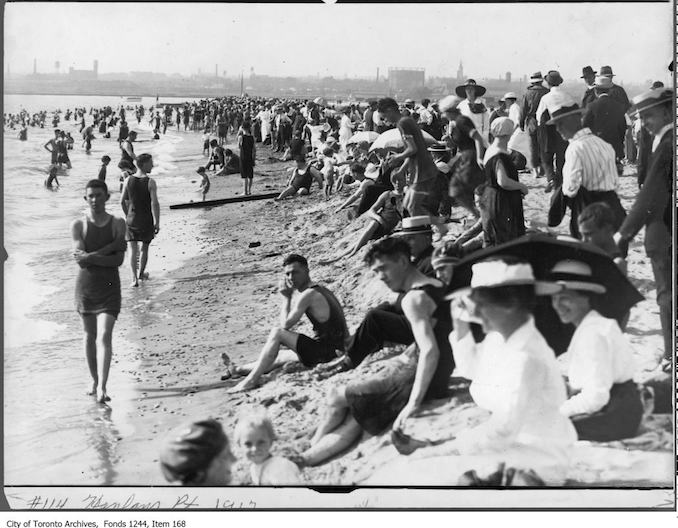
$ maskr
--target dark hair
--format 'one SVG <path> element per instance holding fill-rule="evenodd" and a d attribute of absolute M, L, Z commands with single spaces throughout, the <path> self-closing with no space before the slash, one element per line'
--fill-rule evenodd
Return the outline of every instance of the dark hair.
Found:
<path fill-rule="evenodd" d="M 598 228 L 602 228 L 608 226 L 614 228 L 615 221 L 613 212 L 610 206 L 604 202 L 594 202 L 585 207 L 578 216 L 577 221 L 580 223 L 588 221 L 593 221 L 595 226 Z"/>
<path fill-rule="evenodd" d="M 411 254 L 411 250 L 410 246 L 403 238 L 397 237 L 385 237 L 371 245 L 364 258 L 364 262 L 369 266 L 371 266 L 377 258 L 385 257 L 389 257 L 393 259 L 399 256 L 403 256 L 409 261 Z"/>
<path fill-rule="evenodd" d="M 137 166 L 140 166 L 151 160 L 152 160 L 152 155 L 148 153 L 141 153 L 137 158 Z"/>
<path fill-rule="evenodd" d="M 216 139 L 212 139 L 209 143 L 211 147 L 212 146 L 213 147 L 218 145 L 218 141 Z"/>
<path fill-rule="evenodd" d="M 377 105 L 377 110 L 381 113 L 391 110 L 399 111 L 398 103 L 392 98 L 386 97 L 387 98 L 382 98 L 378 100 Z"/>
<path fill-rule="evenodd" d="M 101 159 L 102 162 L 110 162 L 111 160 L 111 158 L 107 155 L 103 155 Z"/>
<path fill-rule="evenodd" d="M 358 174 L 364 174 L 365 172 L 365 167 L 359 163 L 351 163 L 350 168 L 351 172 L 354 172 Z"/>
<path fill-rule="evenodd" d="M 244 132 L 251 132 L 251 126 L 250 122 L 246 120 L 243 123 L 241 126 Z"/>
<path fill-rule="evenodd" d="M 232 150 L 230 149 L 224 149 L 223 153 L 224 157 L 232 156 L 233 154 Z"/>
<path fill-rule="evenodd" d="M 306 160 L 305 156 L 302 155 L 302 154 L 298 154 L 294 156 L 293 161 L 298 162 L 305 162 Z"/>
<path fill-rule="evenodd" d="M 87 182 L 85 189 L 91 188 L 94 189 L 99 188 L 103 189 L 106 194 L 108 194 L 108 188 L 105 182 L 105 181 L 97 179 L 92 179 Z"/>
<path fill-rule="evenodd" d="M 300 263 L 304 268 L 308 269 L 308 262 L 306 258 L 298 254 L 293 254 L 288 255 L 283 262 L 283 267 L 294 263 Z"/>

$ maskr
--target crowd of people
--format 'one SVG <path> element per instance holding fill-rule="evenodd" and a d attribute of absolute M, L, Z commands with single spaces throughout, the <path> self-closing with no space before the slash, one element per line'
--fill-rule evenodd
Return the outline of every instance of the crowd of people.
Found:
<path fill-rule="evenodd" d="M 246 96 L 209 99 L 149 111 L 154 138 L 176 122 L 177 130 L 201 132 L 208 164 L 198 169 L 203 201 L 211 187 L 207 173 L 242 175 L 245 196 L 251 194 L 258 149 L 268 148 L 270 160 L 294 163 L 278 201 L 310 194 L 315 182 L 326 200 L 339 191 L 346 197 L 335 212 L 350 210 L 349 218 L 366 217 L 366 229 L 342 258 L 355 255 L 371 241 L 364 255 L 365 264 L 398 296 L 396 301 L 371 308 L 351 334 L 341 302 L 327 287 L 312 281 L 308 259 L 292 252 L 284 261 L 280 286 L 281 314 L 255 362 L 238 366 L 224 353 L 225 379 L 243 377 L 227 391 L 232 394 L 257 388 L 264 374 L 287 362 L 298 361 L 327 377 L 354 369 L 387 343 L 403 345 L 402 351 L 373 375 L 331 388 L 322 417 L 308 448 L 291 461 L 270 454 L 275 435 L 272 421 L 262 413 L 241 417 L 235 437 L 251 462 L 253 484 L 288 485 L 304 481 L 300 468 L 321 464 L 345 450 L 365 432 L 377 435 L 390 428 L 394 446 L 405 455 L 428 444 L 407 435 L 407 424 L 427 400 L 445 397 L 451 373 L 470 380 L 470 394 L 477 405 L 491 412 L 491 419 L 438 448 L 459 457 L 459 477 L 481 458 L 531 472 L 542 484 L 562 484 L 574 440 L 610 441 L 636 435 L 643 411 L 623 322 L 600 314 L 598 304 L 607 287 L 585 260 L 564 259 L 537 280 L 530 262 L 502 255 L 476 261 L 468 288 L 451 288 L 455 265 L 476 252 L 517 240 L 528 232 L 522 202 L 529 189 L 519 178 L 523 171 L 545 179 L 551 206 L 541 214 L 551 227 L 557 227 L 570 209 L 570 236 L 607 253 L 625 276 L 628 244 L 645 227 L 645 247 L 654 274 L 664 343 L 663 370 L 672 369 L 671 259 L 674 95 L 658 83 L 630 101 L 607 65 L 595 71 L 589 66 L 582 68 L 586 89 L 580 102 L 561 89 L 563 79 L 557 70 L 532 75 L 526 94 L 507 93 L 494 110 L 482 99 L 486 89 L 471 78 L 439 101 L 399 102 L 388 97 L 362 103 L 329 104 L 325 101 L 280 100 Z M 72 223 L 73 255 L 80 268 L 75 295 L 85 334 L 85 351 L 95 394 L 101 403 L 110 401 L 106 385 L 112 356 L 111 333 L 120 308 L 119 268 L 129 242 L 134 287 L 147 277 L 148 249 L 161 224 L 152 156 L 133 151 L 138 132 L 128 128 L 125 109 L 89 109 L 94 125 L 85 127 L 86 109 L 68 110 L 63 119 L 81 123 L 84 147 L 89 150 L 95 129 L 105 135 L 118 128 L 121 205 L 127 221 L 119 221 L 104 207 L 110 196 L 105 180 L 111 156 L 103 156 L 99 177 L 86 183 L 87 218 Z M 234 456 L 219 421 L 197 421 L 169 437 L 160 458 L 165 477 L 183 484 L 228 484 Z M 535 324 L 537 298 L 547 296 L 561 323 L 575 328 L 567 350 L 559 358 Z M 634 162 L 639 166 L 638 194 L 630 211 L 625 211 L 616 192 L 623 165 Z M 67 135 L 58 128 L 60 112 L 54 115 L 55 137 L 44 145 L 51 154 L 50 187 L 60 165 L 70 166 Z M 43 126 L 48 113 L 5 115 L 5 125 Z M 469 227 L 459 237 L 450 236 L 446 224 L 461 217 Z M 523 132 L 530 138 L 528 152 L 517 151 L 511 139 Z M 306 316 L 316 332 L 312 338 L 293 329 Z M 134 116 L 140 124 L 146 111 L 136 106 Z M 239 153 L 227 148 L 230 134 Z"/>

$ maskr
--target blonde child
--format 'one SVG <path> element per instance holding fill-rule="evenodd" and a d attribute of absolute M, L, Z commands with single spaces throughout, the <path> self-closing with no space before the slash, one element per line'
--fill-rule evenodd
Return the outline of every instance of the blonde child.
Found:
<path fill-rule="evenodd" d="M 326 199 L 330 198 L 333 189 L 336 170 L 334 156 L 334 150 L 329 147 L 323 148 L 322 154 L 317 157 L 323 162 L 323 166 L 321 170 L 325 183 L 324 187 L 324 191 Z"/>
<path fill-rule="evenodd" d="M 246 458 L 251 461 L 250 474 L 253 485 L 269 486 L 302 484 L 301 472 L 296 464 L 283 457 L 275 456 L 270 453 L 271 446 L 276 438 L 272 423 L 270 419 L 263 410 L 257 410 L 249 414 L 245 415 L 239 419 L 235 429 L 235 438 L 240 448 L 244 450 Z"/>

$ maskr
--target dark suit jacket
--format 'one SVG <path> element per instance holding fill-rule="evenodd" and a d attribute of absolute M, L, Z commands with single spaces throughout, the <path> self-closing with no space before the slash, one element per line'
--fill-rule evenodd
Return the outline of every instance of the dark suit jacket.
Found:
<path fill-rule="evenodd" d="M 610 97 L 618 102 L 622 105 L 624 112 L 625 112 L 630 108 L 631 104 L 625 91 L 623 87 L 613 84 L 609 90 Z"/>
<path fill-rule="evenodd" d="M 610 96 L 603 94 L 588 105 L 582 119 L 583 126 L 590 128 L 593 133 L 612 145 L 615 151 L 616 157 L 620 159 L 624 158 L 624 141 L 627 127 L 625 117 L 625 111 L 622 105 Z"/>
<path fill-rule="evenodd" d="M 673 147 L 673 135 L 670 130 L 663 137 L 656 151 L 650 155 L 646 179 L 642 188 L 639 192 L 632 208 L 619 230 L 624 240 L 632 240 L 642 227 L 646 225 L 645 240 L 645 246 L 648 257 L 654 252 L 665 250 L 667 244 L 671 244 L 671 231 L 672 185 L 674 170 Z"/>
<path fill-rule="evenodd" d="M 520 104 L 521 116 L 519 125 L 521 129 L 525 129 L 525 124 L 527 117 L 536 118 L 536 112 L 541 98 L 550 91 L 542 85 L 530 85 L 528 88 Z"/>
<path fill-rule="evenodd" d="M 590 103 L 596 100 L 596 97 L 595 92 L 593 88 L 588 88 L 586 91 L 582 100 L 582 108 L 586 108 Z"/>

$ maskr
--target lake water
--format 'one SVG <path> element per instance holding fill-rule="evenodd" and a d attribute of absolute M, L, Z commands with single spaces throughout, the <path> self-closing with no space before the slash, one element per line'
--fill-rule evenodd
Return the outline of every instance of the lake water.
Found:
<path fill-rule="evenodd" d="M 60 188 L 52 192 L 43 186 L 49 168 L 50 154 L 42 147 L 53 135 L 50 116 L 44 129 L 29 127 L 27 141 L 19 141 L 16 130 L 5 129 L 3 166 L 4 248 L 7 254 L 4 269 L 4 443 L 6 485 L 39 484 L 114 484 L 117 443 L 132 431 L 129 418 L 136 395 L 131 372 L 136 366 L 125 363 L 125 356 L 132 356 L 136 345 L 124 341 L 125 329 L 138 327 L 140 314 L 153 318 L 153 310 L 146 310 L 155 294 L 171 285 L 165 275 L 198 251 L 193 233 L 201 229 L 200 215 L 193 210 L 168 212 L 167 205 L 193 198 L 195 174 L 178 174 L 172 157 L 182 141 L 195 141 L 197 154 L 201 154 L 199 135 L 170 130 L 156 142 L 146 120 L 130 127 L 140 131 L 136 153 L 150 152 L 154 159 L 153 176 L 158 183 L 162 230 L 150 248 L 149 270 L 153 278 L 138 289 L 127 288 L 131 279 L 127 259 L 120 269 L 124 303 L 113 334 L 114 357 L 110 377 L 111 406 L 100 405 L 84 395 L 90 382 L 83 351 L 81 323 L 74 306 L 74 284 L 77 268 L 71 256 L 70 222 L 85 213 L 84 184 L 98 174 L 101 156 L 107 153 L 111 158 L 106 179 L 113 194 L 108 204 L 109 212 L 122 216 L 119 204 L 119 149 L 116 139 L 104 139 L 97 133 L 89 156 L 80 145 L 79 125 L 62 119 L 58 127 L 71 133 L 77 142 L 69 153 L 73 169 L 59 171 Z M 124 102 L 120 97 L 46 96 L 4 95 L 4 112 L 68 109 L 140 104 Z M 142 98 L 146 109 L 155 103 L 155 98 Z M 186 99 L 162 98 L 167 102 L 178 102 Z"/>

